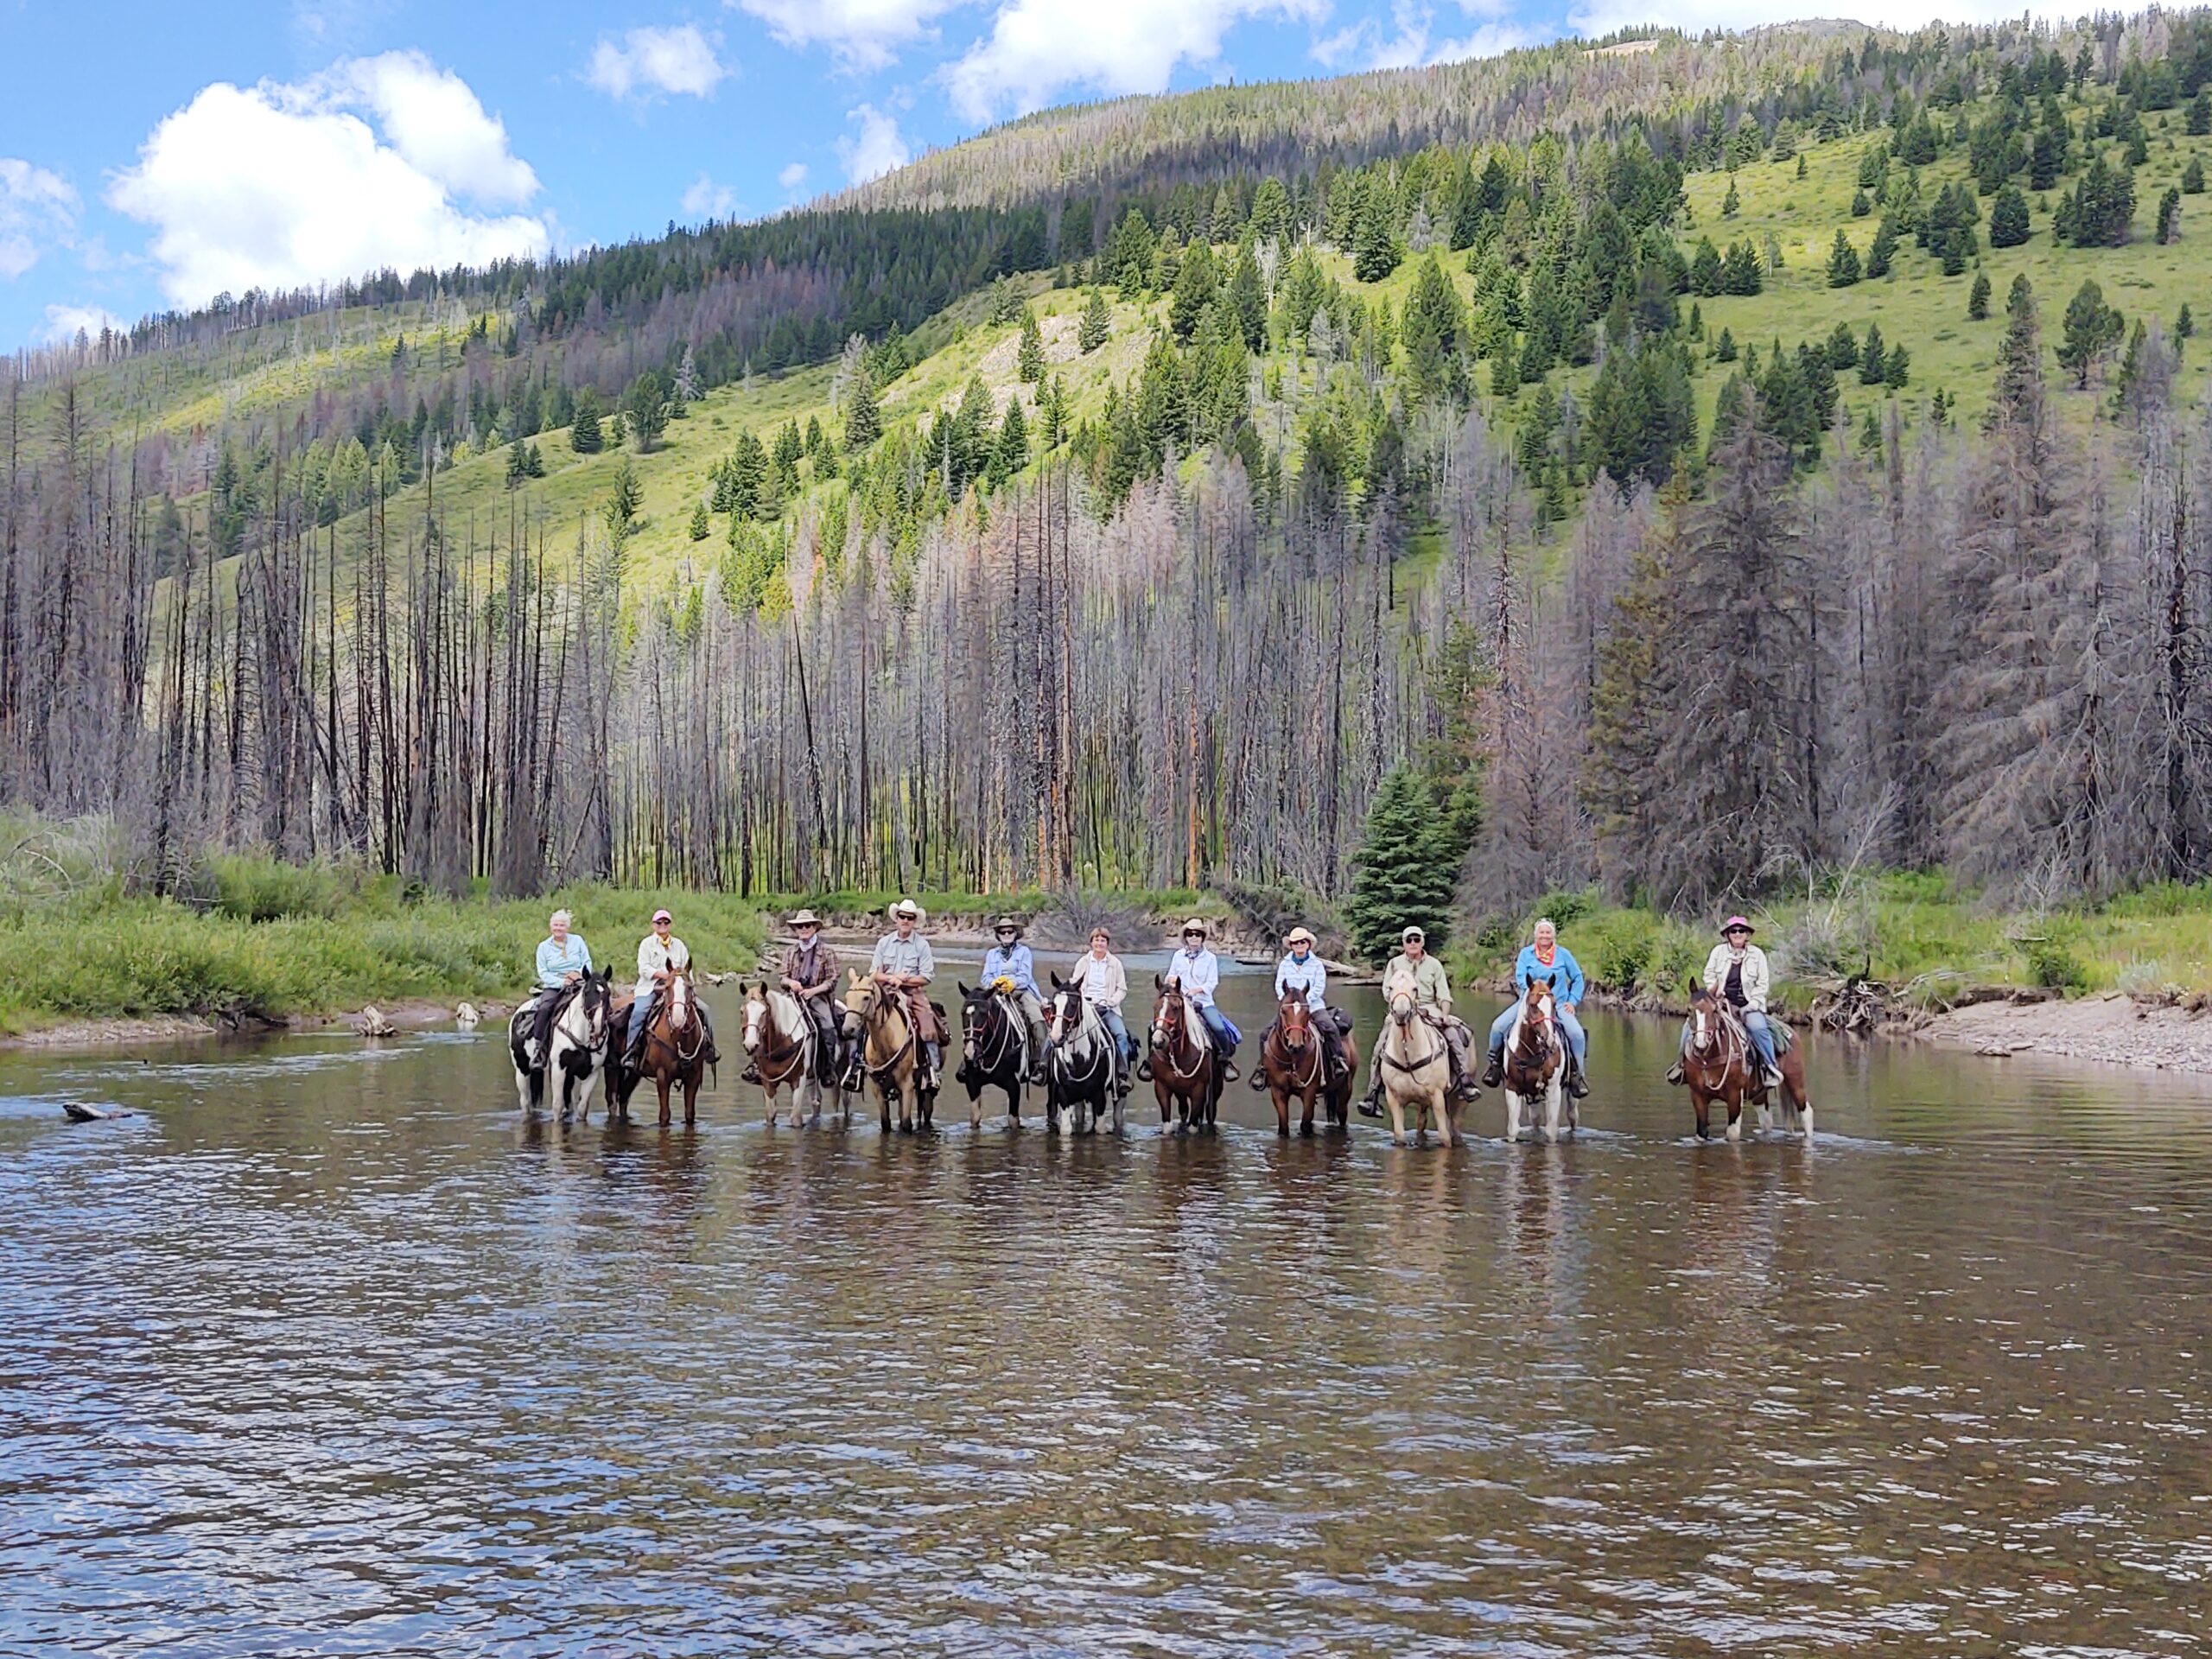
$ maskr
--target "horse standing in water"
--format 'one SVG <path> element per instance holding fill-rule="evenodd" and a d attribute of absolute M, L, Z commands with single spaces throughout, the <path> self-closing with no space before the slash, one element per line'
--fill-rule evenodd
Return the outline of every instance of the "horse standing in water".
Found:
<path fill-rule="evenodd" d="M 1198 1014 L 1186 1000 L 1179 981 L 1155 976 L 1157 996 L 1150 1031 L 1149 1067 L 1164 1125 L 1175 1120 L 1181 1133 L 1215 1125 L 1221 1085 L 1220 1058 L 1208 1039 L 1192 1028 L 1200 1025 Z"/>
<path fill-rule="evenodd" d="M 1709 1112 L 1713 1102 L 1720 1101 L 1728 1108 L 1725 1136 L 1731 1142 L 1741 1139 L 1741 1114 L 1746 1099 L 1758 1105 L 1763 1131 L 1772 1124 L 1768 1090 L 1745 1027 L 1732 1007 L 1700 985 L 1693 988 L 1682 1065 L 1683 1078 L 1691 1091 L 1699 1139 L 1710 1139 Z M 1802 1054 L 1794 1044 L 1783 1047 L 1784 1039 L 1777 1027 L 1777 1068 L 1782 1074 L 1784 1103 L 1796 1117 L 1803 1139 L 1809 1143 L 1814 1135 L 1814 1111 L 1807 1091 Z"/>
<path fill-rule="evenodd" d="M 1116 1086 L 1114 1039 L 1094 1008 L 1076 986 L 1064 985 L 1056 974 L 1052 976 L 1053 994 L 1047 1008 L 1046 1116 L 1062 1134 L 1094 1133 L 1110 1104 L 1115 1133 L 1120 1133 L 1123 1122 L 1123 1098 Z"/>
<path fill-rule="evenodd" d="M 626 1069 L 618 1103 L 624 1121 L 629 1120 L 629 1100 L 640 1082 L 650 1077 L 658 1088 L 659 1126 L 671 1124 L 671 1090 L 681 1086 L 684 1126 L 696 1125 L 696 1099 L 705 1070 L 706 1030 L 698 1014 L 689 968 L 671 970 L 644 1033 L 640 1066 L 632 1073 Z"/>
<path fill-rule="evenodd" d="M 1456 1122 L 1458 1106 L 1452 1095 L 1450 1052 L 1445 1036 L 1421 1016 L 1411 979 L 1402 973 L 1384 987 L 1388 1014 L 1377 1043 L 1385 1095 L 1391 1117 L 1394 1144 L 1403 1146 L 1409 1116 L 1416 1137 L 1421 1136 L 1423 1111 L 1448 1147 L 1460 1140 Z"/>
<path fill-rule="evenodd" d="M 1532 979 L 1527 988 L 1508 1039 L 1503 1090 L 1507 1112 L 1505 1140 L 1516 1142 L 1520 1135 L 1522 1107 L 1541 1099 L 1544 1104 L 1543 1133 L 1548 1142 L 1560 1139 L 1565 1056 L 1564 1038 L 1554 1020 L 1555 1001 L 1549 983 Z M 1579 1128 L 1579 1114 L 1572 1105 L 1567 1107 L 1569 1133 Z"/>
<path fill-rule="evenodd" d="M 510 1023 L 511 1059 L 515 1071 L 519 1104 L 525 1113 L 536 1111 L 543 1103 L 549 1077 L 557 1072 L 561 1079 L 560 1118 L 565 1123 L 575 1113 L 588 1121 L 589 1103 L 596 1078 L 607 1066 L 612 1002 L 611 969 L 583 975 L 574 987 L 555 994 L 563 1000 L 552 1023 L 543 1065 L 530 1066 L 527 1046 L 532 1034 L 534 1011 L 528 1003 L 516 1011 Z"/>
<path fill-rule="evenodd" d="M 1278 1134 L 1288 1135 L 1291 1100 L 1301 1103 L 1300 1135 L 1310 1138 L 1314 1133 L 1316 1101 L 1325 1101 L 1328 1121 L 1333 1127 L 1345 1124 L 1351 1076 L 1357 1074 L 1357 1050 L 1349 1033 L 1344 1035 L 1346 1071 L 1344 1078 L 1331 1078 L 1325 1045 L 1303 992 L 1293 991 L 1280 1001 L 1277 1018 L 1261 1047 L 1259 1074 L 1271 1096 L 1278 1119 Z"/>
<path fill-rule="evenodd" d="M 791 1096 L 791 1123 L 797 1128 L 804 1119 L 812 1126 L 820 1123 L 825 1085 L 816 1027 L 805 1016 L 794 996 L 762 981 L 746 986 L 743 1046 L 758 1072 L 772 1127 L 777 1123 L 782 1095 Z M 845 1122 L 851 1118 L 850 1097 L 838 1090 Z"/>
<path fill-rule="evenodd" d="M 857 1046 L 862 1071 L 875 1085 L 881 1105 L 881 1131 L 887 1135 L 893 1129 L 892 1104 L 895 1097 L 899 1107 L 899 1128 L 905 1134 L 933 1127 L 934 1092 L 919 1086 L 924 1061 L 920 1042 L 903 994 L 887 990 L 861 972 L 851 971 L 844 1029 L 847 1040 Z"/>
<path fill-rule="evenodd" d="M 971 1127 L 981 1123 L 980 1096 L 984 1089 L 995 1087 L 1006 1092 L 1011 1128 L 1020 1128 L 1021 1105 L 1033 1057 L 1028 1055 L 1026 1026 L 1003 995 L 988 985 L 971 989 L 960 982 L 962 1062 L 956 1077 L 966 1088 L 971 1100 Z"/>

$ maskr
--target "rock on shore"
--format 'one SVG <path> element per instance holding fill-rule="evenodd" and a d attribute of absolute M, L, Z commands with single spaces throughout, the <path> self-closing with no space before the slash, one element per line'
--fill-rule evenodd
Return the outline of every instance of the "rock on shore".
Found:
<path fill-rule="evenodd" d="M 2170 1006 L 2142 1005 L 2117 992 L 2072 1001 L 1990 1001 L 1958 1008 L 1929 1020 L 1916 1034 L 1936 1044 L 1993 1056 L 2030 1052 L 2112 1064 L 2212 1074 L 2212 1014 Z"/>

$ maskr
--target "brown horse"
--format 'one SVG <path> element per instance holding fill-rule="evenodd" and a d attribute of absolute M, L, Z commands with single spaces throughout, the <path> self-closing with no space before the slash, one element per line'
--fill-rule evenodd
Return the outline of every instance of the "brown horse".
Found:
<path fill-rule="evenodd" d="M 658 1088 L 659 1126 L 667 1127 L 671 1123 L 671 1089 L 680 1084 L 683 1093 L 683 1121 L 687 1128 L 696 1124 L 696 1099 L 705 1070 L 706 1031 L 699 1015 L 689 968 L 674 969 L 662 986 L 658 1002 L 645 1030 L 640 1065 L 633 1072 L 626 1068 L 619 1103 L 623 1119 L 628 1120 L 630 1097 L 640 1082 L 650 1077 Z"/>
<path fill-rule="evenodd" d="M 906 1134 L 933 1127 L 934 1091 L 921 1088 L 924 1058 L 921 1042 L 903 993 L 885 988 L 871 977 L 853 970 L 846 1001 L 845 1033 L 848 1041 L 858 1044 L 862 1071 L 875 1084 L 881 1107 L 880 1131 L 889 1135 L 893 1126 L 892 1102 L 897 1100 L 899 1131 Z"/>
<path fill-rule="evenodd" d="M 1544 1103 L 1544 1136 L 1548 1142 L 1559 1140 L 1563 1096 L 1564 1039 L 1556 1024 L 1554 995 L 1548 982 L 1532 980 L 1526 990 L 1508 1042 L 1503 1087 L 1507 1109 L 1506 1140 L 1518 1141 L 1522 1104 L 1534 1105 L 1540 1097 Z M 1571 1103 L 1567 1108 L 1569 1132 L 1579 1127 L 1579 1115 Z"/>
<path fill-rule="evenodd" d="M 1181 1133 L 1214 1126 L 1221 1086 L 1219 1058 L 1211 1045 L 1195 1038 L 1192 1029 L 1197 1015 L 1185 999 L 1179 980 L 1156 977 L 1157 995 L 1151 1027 L 1149 1063 L 1155 1096 L 1161 1111 L 1163 1126 L 1175 1120 Z"/>
<path fill-rule="evenodd" d="M 1351 1080 L 1357 1068 L 1357 1049 L 1349 1033 L 1344 1033 L 1345 1070 L 1342 1076 L 1331 1077 L 1325 1043 L 1302 993 L 1293 992 L 1280 1001 L 1277 1020 L 1262 1045 L 1258 1077 L 1270 1094 L 1277 1114 L 1279 1135 L 1289 1134 L 1289 1103 L 1294 1097 L 1301 1103 L 1300 1134 L 1313 1135 L 1317 1098 L 1325 1103 L 1328 1122 L 1334 1127 L 1346 1123 Z"/>
<path fill-rule="evenodd" d="M 1713 1101 L 1723 1101 L 1727 1108 L 1726 1138 L 1732 1141 L 1741 1139 L 1741 1115 L 1746 1099 L 1758 1106 L 1762 1130 L 1770 1126 L 1768 1089 L 1745 1026 L 1732 1007 L 1700 985 L 1692 990 L 1682 1071 L 1692 1095 L 1699 1138 L 1710 1138 L 1709 1109 Z M 1793 1045 L 1777 1053 L 1777 1068 L 1782 1075 L 1784 1103 L 1796 1116 L 1803 1139 L 1809 1143 L 1814 1135 L 1814 1110 L 1807 1092 L 1802 1053 Z"/>

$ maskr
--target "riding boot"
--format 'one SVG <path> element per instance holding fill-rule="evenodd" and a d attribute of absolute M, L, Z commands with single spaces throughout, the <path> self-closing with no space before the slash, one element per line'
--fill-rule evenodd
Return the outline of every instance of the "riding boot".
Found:
<path fill-rule="evenodd" d="M 1233 1059 L 1224 1053 L 1221 1061 L 1223 1080 L 1224 1084 L 1237 1081 L 1241 1074 Z"/>
<path fill-rule="evenodd" d="M 924 1044 L 925 1071 L 921 1087 L 934 1092 L 938 1089 L 941 1057 L 938 1045 L 933 1041 Z"/>
<path fill-rule="evenodd" d="M 1502 1049 L 1494 1046 L 1489 1050 L 1487 1067 L 1479 1079 L 1480 1086 L 1491 1089 L 1498 1088 L 1503 1081 L 1503 1063 Z"/>
<path fill-rule="evenodd" d="M 1682 1060 L 1678 1058 L 1665 1074 L 1665 1081 L 1672 1086 L 1682 1086 L 1686 1081 Z"/>
<path fill-rule="evenodd" d="M 1587 1097 L 1590 1091 L 1584 1072 L 1582 1061 L 1570 1049 L 1567 1058 L 1566 1088 L 1570 1096 L 1578 1099 Z"/>
<path fill-rule="evenodd" d="M 1137 1077 L 1141 1080 L 1148 1082 L 1154 1079 L 1148 1052 L 1139 1062 L 1136 1071 Z"/>
<path fill-rule="evenodd" d="M 1357 1110 L 1364 1117 L 1379 1118 L 1382 1116 L 1383 1085 L 1379 1075 L 1368 1091 L 1355 1103 Z"/>
<path fill-rule="evenodd" d="M 741 1072 L 741 1081 L 759 1086 L 764 1082 L 756 1062 L 749 1059 Z"/>

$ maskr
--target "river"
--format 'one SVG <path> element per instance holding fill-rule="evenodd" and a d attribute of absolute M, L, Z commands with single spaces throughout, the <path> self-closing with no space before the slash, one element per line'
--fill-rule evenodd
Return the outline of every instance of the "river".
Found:
<path fill-rule="evenodd" d="M 935 1137 L 763 1128 L 758 1099 L 726 1069 L 695 1133 L 524 1122 L 497 1036 L 315 1037 L 118 1057 L 0 1055 L 0 1643 L 7 1654 L 1675 1655 L 1860 1652 L 2171 1656 L 2212 1644 L 2212 1094 L 2181 1078 L 1815 1042 L 1816 1142 L 1694 1143 L 1687 1098 L 1662 1084 L 1669 1028 L 1597 1015 L 1586 1135 L 1574 1145 L 1504 1147 L 1489 1096 L 1462 1150 L 1394 1149 L 1376 1128 L 1279 1142 L 1264 1097 L 1233 1089 L 1217 1137 L 1163 1138 L 1148 1110 L 1123 1141 L 967 1130 L 964 1095 Z M 1266 982 L 1236 976 L 1224 1001 L 1255 1036 Z M 125 1122 L 65 1125 L 71 1098 L 135 1109 Z"/>

